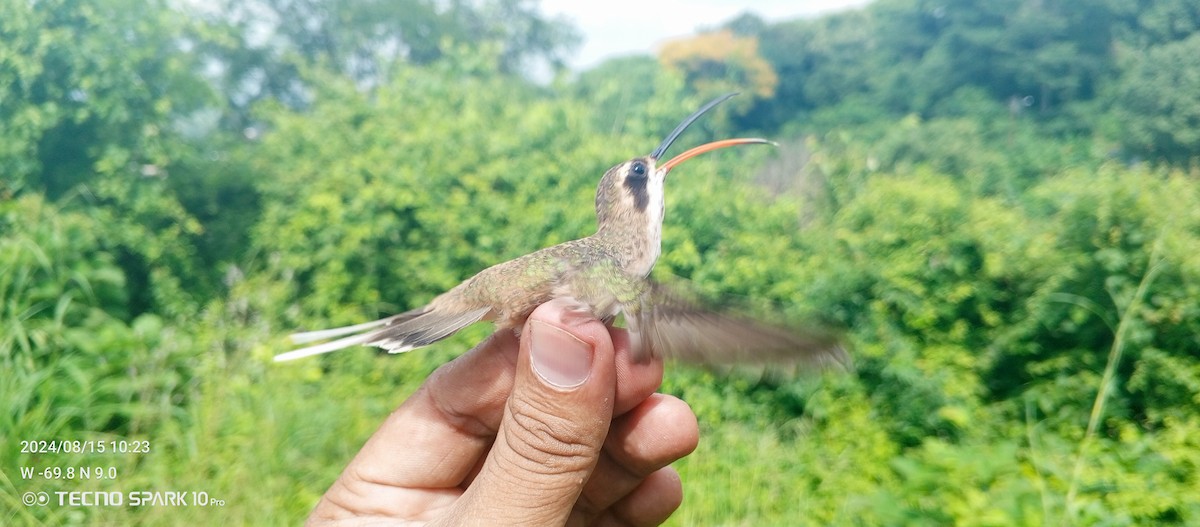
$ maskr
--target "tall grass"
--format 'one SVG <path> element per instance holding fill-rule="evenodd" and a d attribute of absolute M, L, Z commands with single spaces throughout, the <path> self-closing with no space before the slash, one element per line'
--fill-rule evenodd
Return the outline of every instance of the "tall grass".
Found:
<path fill-rule="evenodd" d="M 1077 502 L 1079 483 L 1097 429 L 1103 417 L 1108 398 L 1125 348 L 1126 339 L 1130 326 L 1137 316 L 1151 285 L 1165 264 L 1160 255 L 1164 238 L 1161 233 L 1155 240 L 1148 262 L 1147 270 L 1143 275 L 1134 294 L 1127 305 L 1122 310 L 1119 300 L 1114 297 L 1114 301 L 1117 305 L 1120 317 L 1106 363 L 1089 416 L 1086 430 L 1079 444 L 1066 495 L 1063 523 L 1073 524 L 1078 520 L 1079 506 Z"/>

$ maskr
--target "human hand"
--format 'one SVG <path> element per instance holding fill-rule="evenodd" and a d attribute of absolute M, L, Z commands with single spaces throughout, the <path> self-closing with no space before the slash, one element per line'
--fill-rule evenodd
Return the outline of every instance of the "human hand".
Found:
<path fill-rule="evenodd" d="M 662 362 L 637 363 L 632 360 L 627 333 L 571 311 L 569 300 L 554 300 L 536 309 L 525 324 L 519 342 L 510 330 L 500 330 L 469 352 L 436 370 L 420 389 L 387 418 L 317 505 L 308 520 L 309 525 L 402 523 L 516 525 L 657 525 L 666 519 L 682 502 L 682 487 L 677 473 L 667 465 L 691 452 L 699 441 L 696 418 L 684 401 L 654 392 L 662 380 Z"/>

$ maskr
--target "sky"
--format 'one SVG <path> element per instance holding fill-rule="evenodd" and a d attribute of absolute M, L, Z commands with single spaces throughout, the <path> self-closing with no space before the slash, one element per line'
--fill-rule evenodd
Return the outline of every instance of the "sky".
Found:
<path fill-rule="evenodd" d="M 583 40 L 569 64 L 574 70 L 586 69 L 608 58 L 632 54 L 653 54 L 663 42 L 695 33 L 697 29 L 716 26 L 746 11 L 751 11 L 770 22 L 818 15 L 865 5 L 870 0 L 759 0 L 754 2 L 727 0 L 604 0 L 598 1 L 576 0 L 541 0 L 542 12 L 552 17 L 562 16 L 580 30 Z"/>

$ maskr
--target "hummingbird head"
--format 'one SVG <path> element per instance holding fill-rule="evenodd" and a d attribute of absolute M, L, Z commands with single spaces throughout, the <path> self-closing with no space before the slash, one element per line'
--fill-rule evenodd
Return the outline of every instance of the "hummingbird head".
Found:
<path fill-rule="evenodd" d="M 654 208 L 653 204 L 663 202 L 663 184 L 666 172 L 657 168 L 655 158 L 648 156 L 642 156 L 627 161 L 611 168 L 605 173 L 597 190 L 596 201 L 596 209 L 599 223 L 601 227 L 613 225 L 623 219 L 628 219 L 634 216 L 657 216 L 661 222 L 662 210 L 661 204 Z"/>
<path fill-rule="evenodd" d="M 725 147 L 744 144 L 775 144 L 764 139 L 752 138 L 726 139 L 705 144 L 686 151 L 660 165 L 659 161 L 676 139 L 696 120 L 717 105 L 736 94 L 731 93 L 713 99 L 681 122 L 650 155 L 638 157 L 612 167 L 603 176 L 597 190 L 596 209 L 600 233 L 612 233 L 648 249 L 631 270 L 639 274 L 647 274 L 657 258 L 661 240 L 661 226 L 664 213 L 664 181 L 670 170 L 685 161 L 700 154 Z"/>

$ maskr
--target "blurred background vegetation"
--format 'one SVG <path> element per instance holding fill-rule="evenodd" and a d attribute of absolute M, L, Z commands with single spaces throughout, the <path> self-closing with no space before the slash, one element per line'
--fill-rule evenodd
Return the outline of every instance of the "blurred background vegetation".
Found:
<path fill-rule="evenodd" d="M 199 7 L 164 0 L 0 1 L 0 524 L 297 524 L 373 429 L 430 371 L 488 333 L 480 326 L 423 352 L 392 358 L 362 349 L 293 364 L 270 364 L 289 331 L 358 322 L 418 305 L 487 265 L 592 231 L 594 186 L 605 168 L 649 149 L 683 116 L 717 92 L 743 91 L 682 142 L 751 134 L 779 139 L 780 149 L 728 151 L 695 161 L 669 182 L 664 254 L 655 273 L 687 277 L 712 298 L 734 295 L 791 317 L 817 312 L 851 327 L 858 369 L 853 375 L 798 382 L 747 379 L 671 365 L 662 389 L 687 399 L 702 421 L 700 450 L 677 464 L 687 488 L 675 525 L 1198 525 L 1200 518 L 1200 9 L 1193 0 L 878 0 L 864 8 L 810 19 L 769 23 L 749 13 L 660 48 L 657 55 L 622 57 L 574 74 L 562 66 L 579 35 L 526 0 L 433 1 L 222 0 Z M 225 503 L 217 508 L 24 507 L 24 491 L 200 490 Z M 141 439 L 153 445 L 145 455 L 22 454 L 16 442 L 27 439 Z M 22 480 L 18 467 L 117 466 L 118 480 Z"/>

